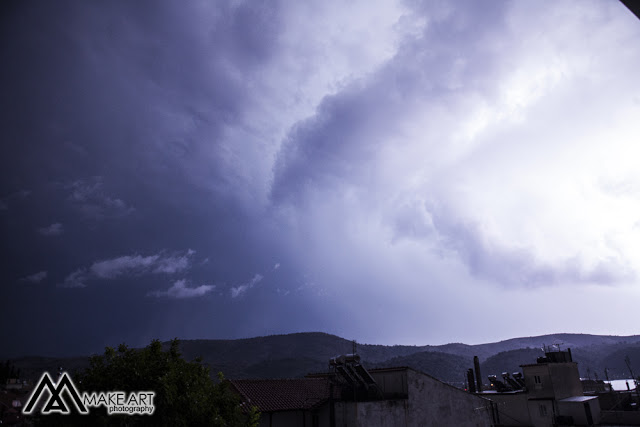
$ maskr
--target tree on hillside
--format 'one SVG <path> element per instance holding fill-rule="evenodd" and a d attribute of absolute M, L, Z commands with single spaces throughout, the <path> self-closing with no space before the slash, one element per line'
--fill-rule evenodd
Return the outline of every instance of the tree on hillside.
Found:
<path fill-rule="evenodd" d="M 218 383 L 211 380 L 208 367 L 202 365 L 198 359 L 189 363 L 180 356 L 178 339 L 171 341 L 168 351 L 163 351 L 161 343 L 157 340 L 152 341 L 146 348 L 139 350 L 129 348 L 122 343 L 117 349 L 107 347 L 103 356 L 91 356 L 90 367 L 83 372 L 73 376 L 74 382 L 81 392 L 123 391 L 127 392 L 150 391 L 156 392 L 153 401 L 155 408 L 153 415 L 108 415 L 105 407 L 91 408 L 88 415 L 75 414 L 67 415 L 42 415 L 37 418 L 40 425 L 64 425 L 189 426 L 193 425 L 210 426 L 240 426 L 253 427 L 257 426 L 259 415 L 254 409 L 242 409 L 239 397 L 227 388 L 227 384 L 223 380 L 222 374 L 218 374 Z"/>

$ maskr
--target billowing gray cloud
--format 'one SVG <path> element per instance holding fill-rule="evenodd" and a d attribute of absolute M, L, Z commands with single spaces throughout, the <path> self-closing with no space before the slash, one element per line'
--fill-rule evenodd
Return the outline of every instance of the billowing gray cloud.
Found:
<path fill-rule="evenodd" d="M 461 258 L 472 274 L 495 281 L 509 287 L 522 285 L 527 286 L 543 286 L 579 283 L 596 283 L 605 285 L 634 281 L 638 274 L 628 259 L 612 256 L 594 263 L 581 259 L 578 254 L 564 259 L 556 259 L 551 261 L 539 259 L 535 248 L 501 243 L 487 239 L 479 224 L 457 224 L 451 220 L 451 216 L 439 214 L 434 216 L 434 231 L 442 249 L 451 251 Z"/>
<path fill-rule="evenodd" d="M 595 214 L 595 205 L 603 201 L 591 177 L 625 174 L 627 182 L 639 179 L 630 166 L 616 170 L 599 167 L 593 162 L 604 149 L 614 165 L 635 153 L 628 140 L 635 127 L 630 121 L 620 123 L 616 151 L 608 150 L 604 141 L 589 135 L 583 123 L 611 113 L 590 108 L 570 116 L 550 116 L 549 111 L 576 111 L 575 99 L 587 89 L 611 99 L 620 115 L 628 117 L 639 105 L 627 96 L 620 102 L 592 74 L 624 74 L 628 83 L 632 69 L 617 67 L 622 58 L 610 58 L 608 62 L 590 62 L 590 49 L 578 45 L 565 57 L 566 45 L 579 41 L 581 32 L 594 25 L 602 38 L 592 38 L 593 43 L 602 43 L 615 24 L 609 9 L 596 16 L 586 9 L 573 10 L 572 34 L 546 34 L 541 39 L 517 37 L 530 13 L 538 14 L 542 27 L 550 29 L 558 16 L 569 19 L 567 5 L 558 5 L 551 14 L 535 11 L 527 4 L 507 7 L 503 4 L 490 10 L 475 11 L 476 5 L 424 10 L 427 21 L 420 31 L 405 39 L 394 57 L 369 76 L 324 99 L 313 115 L 295 125 L 287 135 L 276 160 L 272 196 L 275 203 L 309 207 L 297 210 L 303 216 L 325 204 L 344 210 L 356 223 L 376 216 L 392 230 L 391 242 L 405 237 L 422 242 L 435 253 L 458 257 L 474 275 L 510 286 L 529 285 L 560 285 L 564 283 L 627 283 L 638 275 L 639 267 L 622 248 L 632 244 L 630 235 L 613 230 L 630 229 L 632 215 L 621 224 L 616 214 Z M 567 200 L 574 200 L 581 210 L 557 210 Z M 532 52 L 542 52 L 554 61 L 539 63 Z M 568 138 L 570 128 L 583 137 L 580 148 L 574 135 Z M 471 24 L 479 19 L 492 24 L 480 27 Z M 554 209 L 553 225 L 544 211 Z M 561 234 L 568 238 L 559 246 L 556 241 Z M 620 85 L 615 94 L 622 95 L 626 89 Z M 535 123 L 543 123 L 533 131 L 528 128 Z M 527 226 L 518 228 L 519 220 L 527 221 Z M 634 51 L 633 62 L 640 60 Z"/>

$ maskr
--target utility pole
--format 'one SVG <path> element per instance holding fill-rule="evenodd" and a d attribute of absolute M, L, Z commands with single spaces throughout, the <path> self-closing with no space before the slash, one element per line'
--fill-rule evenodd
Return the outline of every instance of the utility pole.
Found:
<path fill-rule="evenodd" d="M 628 368 L 635 386 L 636 393 L 638 396 L 639 401 L 640 399 L 640 391 L 638 385 L 638 380 L 635 376 L 631 367 L 631 363 L 628 355 L 626 355 L 624 360 Z"/>
<path fill-rule="evenodd" d="M 630 360 L 629 356 L 627 355 L 626 355 L 624 360 L 629 370 L 631 376 L 635 381 L 635 377 L 631 367 Z"/>

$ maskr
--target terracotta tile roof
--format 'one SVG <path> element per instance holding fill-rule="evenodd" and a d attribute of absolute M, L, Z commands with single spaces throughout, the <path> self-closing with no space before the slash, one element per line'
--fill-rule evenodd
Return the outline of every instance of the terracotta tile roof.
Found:
<path fill-rule="evenodd" d="M 330 388 L 329 381 L 325 378 L 302 378 L 298 379 L 255 379 L 229 380 L 232 386 L 241 396 L 246 403 L 257 406 L 260 412 L 270 412 L 291 410 L 310 409 L 323 403 L 328 400 Z M 334 389 L 334 397 L 338 397 L 338 392 Z"/>

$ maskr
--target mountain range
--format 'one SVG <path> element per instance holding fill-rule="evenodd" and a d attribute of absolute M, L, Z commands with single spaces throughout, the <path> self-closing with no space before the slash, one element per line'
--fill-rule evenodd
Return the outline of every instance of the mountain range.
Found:
<path fill-rule="evenodd" d="M 635 375 L 640 374 L 640 335 L 626 336 L 613 336 L 563 333 L 530 337 L 521 337 L 493 343 L 470 345 L 458 343 L 416 346 L 396 345 L 392 346 L 355 343 L 340 337 L 320 332 L 313 332 L 230 340 L 180 340 L 182 354 L 188 361 L 200 357 L 203 363 L 210 367 L 212 374 L 221 371 L 228 378 L 276 378 L 301 377 L 309 373 L 327 371 L 329 358 L 355 351 L 361 356 L 363 365 L 368 368 L 399 366 L 407 366 L 426 373 L 447 382 L 460 384 L 464 382 L 466 370 L 473 367 L 473 356 L 479 356 L 483 376 L 519 371 L 522 364 L 535 363 L 537 358 L 544 355 L 543 346 L 565 349 L 571 348 L 573 358 L 577 363 L 582 377 L 605 379 L 605 368 L 610 379 L 628 378 L 630 374 L 624 359 L 628 357 Z M 60 367 L 68 371 L 80 370 L 88 366 L 88 357 L 60 358 L 36 357 L 24 357 L 10 360 L 25 379 L 37 379 L 43 371 L 57 371 Z"/>

